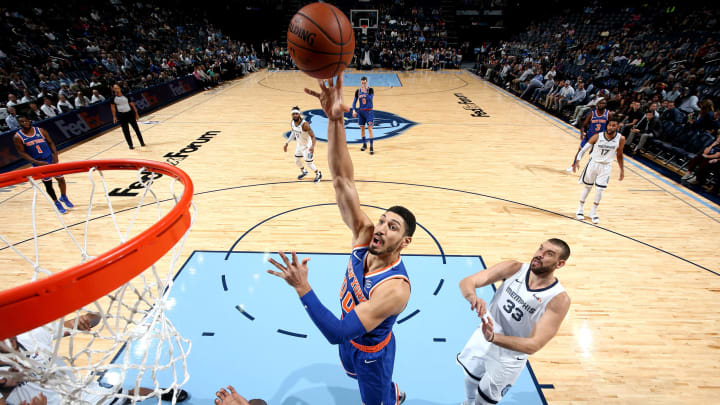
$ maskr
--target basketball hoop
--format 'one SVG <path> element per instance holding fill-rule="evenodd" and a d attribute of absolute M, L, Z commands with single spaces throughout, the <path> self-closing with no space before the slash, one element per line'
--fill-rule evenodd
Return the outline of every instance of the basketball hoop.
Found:
<path fill-rule="evenodd" d="M 160 395 L 178 388 L 188 380 L 186 361 L 191 345 L 190 341 L 181 337 L 164 313 L 172 304 L 166 302 L 182 247 L 195 216 L 192 181 L 185 172 L 169 164 L 142 160 L 91 160 L 34 167 L 0 175 L 0 188 L 27 182 L 32 190 L 32 239 L 14 243 L 0 233 L 0 253 L 13 254 L 12 268 L 17 271 L 23 265 L 30 267 L 30 282 L 0 292 L 0 337 L 5 343 L 0 355 L 0 362 L 13 366 L 13 373 L 0 369 L 0 374 L 28 383 L 36 383 L 60 396 L 63 403 L 82 404 L 120 398 L 139 401 Z M 37 180 L 86 172 L 90 195 L 87 205 L 84 223 L 67 224 Z M 135 171 L 133 178 L 137 197 L 126 209 L 114 210 L 105 176 L 119 179 L 118 171 Z M 51 264 L 40 264 L 40 238 L 66 238 L 58 247 L 64 258 L 73 247 L 78 248 L 78 263 L 66 269 L 50 269 Z M 120 392 L 127 374 L 137 375 L 135 387 L 140 385 L 142 377 L 152 376 L 151 393 Z M 120 244 L 94 256 L 89 251 L 106 240 L 116 232 Z M 92 204 L 98 178 L 107 204 L 107 213 L 93 215 L 93 210 L 104 209 L 100 203 Z M 113 363 L 113 357 L 123 348 L 128 348 L 144 345 L 144 353 L 141 357 L 127 355 Z M 112 222 L 95 232 L 102 238 L 88 247 L 90 223 Z M 53 232 L 39 233 L 38 227 L 55 216 L 60 223 Z M 10 339 L 18 335 L 37 347 L 12 347 Z M 32 341 L 39 332 L 53 337 L 51 346 Z M 166 199 L 159 198 L 162 192 L 151 186 L 166 181 L 170 184 Z M 133 223 L 153 224 L 131 237 Z M 81 244 L 71 230 L 84 224 L 84 237 Z M 125 231 L 118 225 L 120 217 L 126 219 L 125 214 L 131 214 Z M 80 319 L 89 320 L 91 327 L 87 330 L 80 327 Z M 101 386 L 96 380 L 107 373 L 112 374 Z M 172 374 L 167 382 L 156 380 L 163 374 Z M 183 184 L 180 196 L 176 194 L 176 182 Z M 168 203 L 173 206 L 163 215 L 162 205 Z M 162 272 L 159 267 L 169 261 L 168 272 Z M 29 252 L 29 241 L 34 242 L 34 252 Z M 154 347 L 157 353 L 149 355 L 150 347 Z M 161 383 L 168 388 L 159 388 Z"/>
<path fill-rule="evenodd" d="M 360 26 L 361 28 L 361 29 L 363 35 L 367 35 L 368 25 L 367 25 L 364 24 Z"/>

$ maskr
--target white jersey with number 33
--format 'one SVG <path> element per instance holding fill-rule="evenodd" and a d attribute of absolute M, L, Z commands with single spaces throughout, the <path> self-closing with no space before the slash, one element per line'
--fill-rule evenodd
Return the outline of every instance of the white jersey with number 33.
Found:
<path fill-rule="evenodd" d="M 614 161 L 617 155 L 617 150 L 619 147 L 621 135 L 617 131 L 615 135 L 610 141 L 606 137 L 606 132 L 596 134 L 598 135 L 598 139 L 594 146 L 590 155 L 591 161 L 598 163 L 610 163 Z"/>
<path fill-rule="evenodd" d="M 519 337 L 529 337 L 537 322 L 544 313 L 547 305 L 555 296 L 566 290 L 556 278 L 554 283 L 544 288 L 535 290 L 530 289 L 528 284 L 530 275 L 529 263 L 524 263 L 520 270 L 504 281 L 491 300 L 488 310 L 494 322 L 494 333 Z M 526 354 L 498 347 L 502 357 L 523 356 Z"/>

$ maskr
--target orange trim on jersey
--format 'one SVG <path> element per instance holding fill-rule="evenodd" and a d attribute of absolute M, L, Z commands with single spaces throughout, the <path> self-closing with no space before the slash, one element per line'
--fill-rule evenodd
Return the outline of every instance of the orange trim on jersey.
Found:
<path fill-rule="evenodd" d="M 388 277 L 384 279 L 379 282 L 374 286 L 371 288 L 368 294 L 369 298 L 371 298 L 373 293 L 373 290 L 383 283 L 389 280 L 394 279 L 403 279 L 409 284 L 411 283 L 410 282 L 408 278 L 402 275 L 397 275 L 389 277 Z"/>
<path fill-rule="evenodd" d="M 365 244 L 362 244 L 353 246 L 352 249 L 353 250 L 363 247 L 368 247 L 369 245 L 369 243 Z"/>
<path fill-rule="evenodd" d="M 376 345 L 370 346 L 361 345 L 352 340 L 349 341 L 354 347 L 363 352 L 368 353 L 375 353 L 383 349 L 390 341 L 392 336 L 392 332 L 390 332 L 384 340 Z"/>
<path fill-rule="evenodd" d="M 397 261 L 386 267 L 375 271 L 371 272 L 365 274 L 366 278 L 368 276 L 375 275 L 379 273 L 389 269 L 396 266 L 400 263 L 401 259 L 401 257 L 399 257 Z"/>

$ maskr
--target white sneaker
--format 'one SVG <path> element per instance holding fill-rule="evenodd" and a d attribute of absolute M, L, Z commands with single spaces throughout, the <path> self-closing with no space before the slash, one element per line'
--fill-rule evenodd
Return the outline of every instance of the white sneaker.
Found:
<path fill-rule="evenodd" d="M 693 175 L 692 177 L 687 180 L 688 183 L 694 185 L 698 184 L 698 182 L 696 176 Z"/>
<path fill-rule="evenodd" d="M 572 166 L 566 169 L 565 170 L 566 173 L 571 173 L 573 172 L 573 168 Z"/>
<path fill-rule="evenodd" d="M 693 178 L 693 173 L 689 171 L 680 179 L 683 180 L 687 180 L 691 178 L 692 176 Z"/>
<path fill-rule="evenodd" d="M 576 215 L 576 219 L 580 220 L 584 220 L 585 218 L 584 213 L 582 212 L 577 212 Z"/>
<path fill-rule="evenodd" d="M 596 213 L 591 219 L 593 224 L 597 224 L 601 221 L 600 220 Z"/>

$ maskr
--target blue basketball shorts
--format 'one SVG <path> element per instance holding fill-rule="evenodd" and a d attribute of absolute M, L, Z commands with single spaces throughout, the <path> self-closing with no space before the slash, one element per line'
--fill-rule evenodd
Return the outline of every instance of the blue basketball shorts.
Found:
<path fill-rule="evenodd" d="M 348 376 L 357 380 L 362 401 L 364 405 L 398 405 L 400 392 L 398 386 L 392 380 L 395 352 L 395 338 L 391 332 L 385 341 L 375 346 L 363 346 L 352 341 L 344 342 L 339 345 L 339 352 L 342 365 Z"/>
<path fill-rule="evenodd" d="M 369 126 L 374 124 L 374 111 L 372 110 L 358 110 L 358 123 L 360 127 L 361 127 L 367 124 Z"/>

